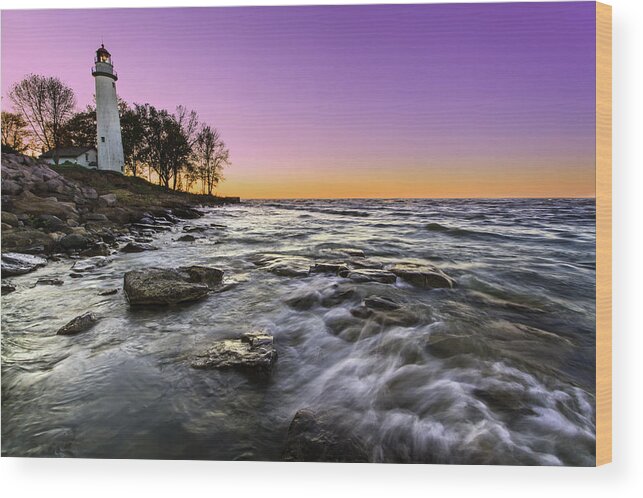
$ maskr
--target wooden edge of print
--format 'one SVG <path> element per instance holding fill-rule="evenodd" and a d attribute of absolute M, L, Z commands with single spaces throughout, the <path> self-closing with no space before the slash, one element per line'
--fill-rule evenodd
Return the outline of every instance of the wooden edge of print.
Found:
<path fill-rule="evenodd" d="M 611 6 L 596 2 L 596 9 L 596 465 L 602 465 L 612 461 L 612 248 L 612 227 L 611 223 L 612 203 L 611 193 L 612 185 L 612 11 Z"/>

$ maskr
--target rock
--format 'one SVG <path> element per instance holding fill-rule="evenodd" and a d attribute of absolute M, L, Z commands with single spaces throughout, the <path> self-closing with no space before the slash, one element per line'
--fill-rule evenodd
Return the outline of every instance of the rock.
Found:
<path fill-rule="evenodd" d="M 362 442 L 345 430 L 334 427 L 323 417 L 318 415 L 310 409 L 302 409 L 297 411 L 289 427 L 283 458 L 286 461 L 313 462 L 340 462 L 361 463 L 369 461 L 368 455 Z"/>
<path fill-rule="evenodd" d="M 9 284 L 2 284 L 1 289 L 1 294 L 3 295 L 8 294 L 15 291 L 16 289 L 17 288 L 13 285 Z"/>
<path fill-rule="evenodd" d="M 183 267 L 179 267 L 178 270 L 188 282 L 205 284 L 211 289 L 220 285 L 223 281 L 224 272 L 220 269 L 202 266 L 192 265 L 194 266 Z"/>
<path fill-rule="evenodd" d="M 13 200 L 13 213 L 24 213 L 32 216 L 36 216 L 44 214 L 53 215 L 63 220 L 71 218 L 78 218 L 78 213 L 74 203 L 64 202 L 60 202 L 53 198 L 43 198 L 35 195 L 28 191 Z"/>
<path fill-rule="evenodd" d="M 113 295 L 118 293 L 118 289 L 114 288 L 115 289 L 109 289 L 99 292 L 99 295 L 102 296 L 106 296 Z"/>
<path fill-rule="evenodd" d="M 180 236 L 178 239 L 175 240 L 179 241 L 188 242 L 192 242 L 196 240 L 196 239 L 197 238 L 192 235 L 187 234 L 187 235 Z"/>
<path fill-rule="evenodd" d="M 69 322 L 57 331 L 57 335 L 74 335 L 87 330 L 91 328 L 98 320 L 96 316 L 90 312 L 86 313 L 76 317 Z"/>
<path fill-rule="evenodd" d="M 309 269 L 310 273 L 323 273 L 338 274 L 341 272 L 348 272 L 349 268 L 345 264 L 341 263 L 317 263 Z"/>
<path fill-rule="evenodd" d="M 354 269 L 352 270 L 343 271 L 339 273 L 341 277 L 350 279 L 356 282 L 376 282 L 388 284 L 392 284 L 396 282 L 396 275 L 388 271 L 376 269 Z"/>
<path fill-rule="evenodd" d="M 56 278 L 40 278 L 36 281 L 36 285 L 47 285 L 60 286 L 64 284 L 63 280 Z"/>
<path fill-rule="evenodd" d="M 202 213 L 195 209 L 184 207 L 186 208 L 177 207 L 179 208 L 173 208 L 172 211 L 173 215 L 179 218 L 184 219 L 194 219 L 202 217 Z"/>
<path fill-rule="evenodd" d="M 96 257 L 90 258 L 83 260 L 76 261 L 71 268 L 72 272 L 79 273 L 83 273 L 87 272 L 92 271 L 105 266 L 111 261 L 108 257 L 98 256 Z M 73 273 L 71 276 L 74 277 Z"/>
<path fill-rule="evenodd" d="M 207 228 L 208 227 L 200 226 L 184 226 L 182 230 L 189 233 L 194 232 L 204 232 Z"/>
<path fill-rule="evenodd" d="M 111 252 L 109 247 L 106 243 L 102 242 L 97 242 L 90 247 L 84 250 L 79 253 L 83 256 L 93 257 L 96 256 L 109 256 Z"/>
<path fill-rule="evenodd" d="M 141 252 L 148 251 L 158 250 L 158 248 L 150 244 L 143 243 L 129 242 L 119 250 L 122 252 L 129 253 L 137 253 Z"/>
<path fill-rule="evenodd" d="M 245 334 L 237 339 L 227 339 L 216 342 L 211 348 L 195 357 L 191 362 L 191 366 L 196 369 L 226 369 L 230 368 L 243 369 L 248 369 L 262 373 L 270 373 L 277 358 L 277 354 L 274 348 L 273 337 L 265 332 L 260 331 Z"/>
<path fill-rule="evenodd" d="M 168 269 L 150 268 L 152 269 L 130 271 L 125 274 L 124 281 L 124 290 L 130 305 L 153 305 L 174 304 L 198 300 L 206 296 L 210 290 L 208 286 L 201 283 L 195 283 L 187 281 L 184 274 L 176 270 Z"/>
<path fill-rule="evenodd" d="M 8 230 L 2 232 L 2 249 L 22 253 L 47 253 L 52 251 L 55 246 L 55 241 L 51 236 L 38 230 L 27 228 L 20 228 L 16 229 Z"/>
<path fill-rule="evenodd" d="M 85 249 L 93 243 L 88 237 L 77 233 L 72 233 L 64 236 L 58 243 L 62 249 L 68 251 L 72 250 Z"/>
<path fill-rule="evenodd" d="M 270 272 L 279 276 L 290 277 L 304 277 L 308 275 L 310 264 L 310 260 L 304 257 L 291 255 L 277 254 L 263 254 L 253 259 L 254 264 Z"/>
<path fill-rule="evenodd" d="M 440 270 L 432 266 L 421 266 L 412 264 L 398 263 L 389 268 L 390 272 L 415 286 L 427 289 L 436 288 L 453 288 L 455 281 Z"/>
<path fill-rule="evenodd" d="M 395 310 L 400 308 L 400 305 L 391 300 L 381 297 L 375 296 L 371 296 L 364 299 L 364 304 L 368 307 L 373 309 L 388 310 Z"/>
<path fill-rule="evenodd" d="M 3 253 L 1 257 L 1 270 L 2 278 L 29 273 L 47 264 L 47 260 L 40 257 L 27 254 L 17 253 Z"/>
<path fill-rule="evenodd" d="M 69 228 L 67 224 L 62 220 L 56 216 L 53 215 L 43 214 L 36 219 L 34 224 L 49 233 L 54 232 L 59 232 Z"/>
<path fill-rule="evenodd" d="M 322 297 L 321 302 L 322 306 L 329 308 L 340 304 L 360 298 L 360 296 L 355 287 L 346 285 L 339 285 L 335 284 L 322 291 Z"/>
<path fill-rule="evenodd" d="M 7 224 L 13 227 L 17 227 L 19 226 L 19 222 L 18 217 L 14 214 L 9 212 L 3 211 L 1 213 L 1 221 L 3 224 Z"/>
<path fill-rule="evenodd" d="M 115 194 L 105 194 L 99 196 L 99 204 L 100 204 L 107 207 L 112 207 L 116 206 L 117 202 L 117 198 Z"/>
<path fill-rule="evenodd" d="M 109 222 L 108 218 L 105 214 L 93 212 L 89 212 L 91 213 L 86 213 L 84 216 L 85 221 L 90 222 L 95 222 L 102 223 Z"/>
<path fill-rule="evenodd" d="M 16 181 L 3 179 L 1 185 L 1 192 L 3 196 L 13 195 L 17 195 L 21 193 L 23 189 Z"/>
<path fill-rule="evenodd" d="M 149 230 L 153 232 L 163 231 L 167 231 L 171 230 L 171 227 L 163 225 L 158 225 L 153 222 L 151 223 L 153 224 L 144 223 L 138 222 L 140 223 L 135 223 L 131 226 L 144 230 L 142 231 Z"/>
<path fill-rule="evenodd" d="M 286 299 L 285 301 L 287 305 L 294 309 L 301 310 L 307 310 L 315 306 L 320 303 L 320 294 L 315 291 L 305 291 L 301 292 L 298 292 Z"/>
<path fill-rule="evenodd" d="M 380 262 L 364 259 L 358 259 L 349 261 L 349 266 L 359 269 L 382 269 L 384 265 Z"/>

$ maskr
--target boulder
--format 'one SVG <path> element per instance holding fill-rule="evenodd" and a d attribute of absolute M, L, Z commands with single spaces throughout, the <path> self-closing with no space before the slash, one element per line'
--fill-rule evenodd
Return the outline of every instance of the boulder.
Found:
<path fill-rule="evenodd" d="M 199 300 L 207 295 L 210 289 L 206 284 L 191 282 L 186 278 L 185 274 L 173 269 L 168 269 L 150 268 L 152 269 L 128 271 L 124 277 L 124 290 L 130 305 L 166 305 Z"/>
<path fill-rule="evenodd" d="M 220 269 L 209 267 L 193 265 L 194 266 L 180 267 L 177 269 L 187 281 L 193 283 L 198 283 L 207 285 L 211 289 L 220 285 L 223 281 L 224 272 Z"/>
<path fill-rule="evenodd" d="M 16 229 L 8 230 L 2 232 L 2 249 L 22 253 L 47 253 L 52 251 L 55 246 L 55 241 L 50 235 L 46 234 L 41 231 L 29 228 L 20 228 Z"/>
<path fill-rule="evenodd" d="M 109 222 L 109 221 L 108 217 L 104 214 L 96 212 L 85 213 L 84 218 L 86 222 L 104 223 Z"/>
<path fill-rule="evenodd" d="M 367 451 L 361 441 L 346 430 L 335 427 L 327 418 L 318 415 L 310 409 L 302 409 L 297 411 L 289 427 L 283 457 L 284 461 L 315 462 L 339 462 L 360 463 L 369 462 Z"/>
<path fill-rule="evenodd" d="M 28 191 L 13 200 L 13 212 L 17 214 L 22 213 L 33 216 L 36 216 L 44 214 L 53 215 L 63 220 L 71 218 L 78 218 L 78 213 L 74 203 L 60 202 L 53 198 L 43 198 L 35 195 Z"/>
<path fill-rule="evenodd" d="M 173 215 L 179 218 L 184 219 L 194 219 L 202 217 L 202 213 L 195 209 L 184 207 L 178 207 L 172 209 Z"/>
<path fill-rule="evenodd" d="M 115 194 L 105 194 L 99 196 L 99 203 L 100 205 L 108 207 L 112 207 L 116 206 L 117 202 L 117 198 Z"/>
<path fill-rule="evenodd" d="M 394 284 L 396 281 L 396 275 L 386 270 L 374 269 L 353 269 L 340 272 L 339 275 L 344 278 L 347 278 L 356 282 L 376 282 L 388 284 Z"/>
<path fill-rule="evenodd" d="M 67 251 L 85 249 L 89 247 L 92 243 L 91 239 L 85 236 L 78 233 L 72 233 L 64 236 L 59 242 L 60 247 L 64 250 Z"/>
<path fill-rule="evenodd" d="M 14 214 L 9 212 L 3 211 L 1 213 L 1 223 L 9 225 L 13 227 L 17 227 L 19 226 L 19 222 L 18 217 Z"/>
<path fill-rule="evenodd" d="M 92 312 L 88 312 L 84 314 L 76 317 L 62 327 L 57 331 L 57 335 L 74 335 L 85 331 L 91 328 L 98 320 L 96 316 Z"/>
<path fill-rule="evenodd" d="M 111 261 L 109 258 L 102 256 L 95 257 L 77 261 L 71 266 L 71 271 L 77 274 L 89 272 L 105 266 Z M 71 276 L 74 277 L 73 273 Z"/>
<path fill-rule="evenodd" d="M 118 293 L 118 289 L 114 288 L 112 289 L 107 289 L 100 292 L 99 293 L 100 296 L 106 296 L 113 295 Z"/>
<path fill-rule="evenodd" d="M 192 367 L 198 369 L 227 369 L 232 368 L 256 371 L 260 373 L 270 373 L 277 357 L 272 336 L 262 331 L 244 334 L 239 339 L 227 339 L 218 341 L 206 351 L 194 357 L 191 363 Z"/>
<path fill-rule="evenodd" d="M 197 238 L 192 235 L 186 234 L 188 235 L 184 235 L 177 238 L 177 241 L 190 242 L 192 242 L 196 240 L 196 239 Z"/>
<path fill-rule="evenodd" d="M 56 216 L 47 214 L 44 214 L 37 217 L 34 223 L 37 226 L 43 229 L 47 233 L 64 231 L 64 230 L 69 228 L 67 224 L 62 220 Z"/>
<path fill-rule="evenodd" d="M 47 264 L 47 260 L 37 256 L 19 253 L 3 253 L 1 257 L 1 271 L 2 277 L 14 276 L 29 273 Z"/>
<path fill-rule="evenodd" d="M 40 278 L 36 281 L 36 285 L 47 285 L 60 286 L 64 284 L 63 280 L 56 278 Z"/>
<path fill-rule="evenodd" d="M 158 248 L 150 244 L 145 243 L 129 242 L 119 250 L 122 252 L 129 253 L 137 253 L 141 252 L 148 251 L 158 250 Z"/>
<path fill-rule="evenodd" d="M 341 263 L 318 263 L 310 267 L 309 272 L 312 273 L 323 273 L 338 274 L 344 272 L 348 272 L 349 268 L 345 264 Z"/>
<path fill-rule="evenodd" d="M 425 266 L 403 263 L 398 263 L 387 269 L 402 279 L 415 286 L 426 289 L 439 288 L 454 288 L 455 281 L 437 268 L 432 266 Z"/>
<path fill-rule="evenodd" d="M 1 289 L 1 294 L 3 295 L 8 294 L 15 291 L 16 289 L 16 287 L 14 285 L 10 284 L 2 284 Z"/>

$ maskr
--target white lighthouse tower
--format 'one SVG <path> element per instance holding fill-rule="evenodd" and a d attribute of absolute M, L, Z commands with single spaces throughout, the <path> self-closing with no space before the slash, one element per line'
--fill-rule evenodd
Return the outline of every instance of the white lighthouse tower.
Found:
<path fill-rule="evenodd" d="M 124 169 L 124 158 L 116 89 L 117 73 L 114 71 L 110 53 L 106 50 L 102 43 L 101 46 L 96 52 L 95 65 L 92 69 L 92 74 L 95 78 L 96 88 L 97 145 L 98 157 L 98 169 L 117 171 L 122 173 Z"/>

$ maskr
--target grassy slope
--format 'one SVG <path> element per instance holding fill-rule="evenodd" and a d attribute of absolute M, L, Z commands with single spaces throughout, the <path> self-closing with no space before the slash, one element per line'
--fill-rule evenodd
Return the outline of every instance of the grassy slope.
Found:
<path fill-rule="evenodd" d="M 208 205 L 217 205 L 231 202 L 234 198 L 217 197 L 205 195 L 174 191 L 161 186 L 155 185 L 143 179 L 119 174 L 115 172 L 92 170 L 79 166 L 50 166 L 56 171 L 67 178 L 80 184 L 92 187 L 101 195 L 113 193 L 117 198 L 120 205 L 136 208 L 143 208 L 155 206 L 175 207 L 199 204 Z"/>

